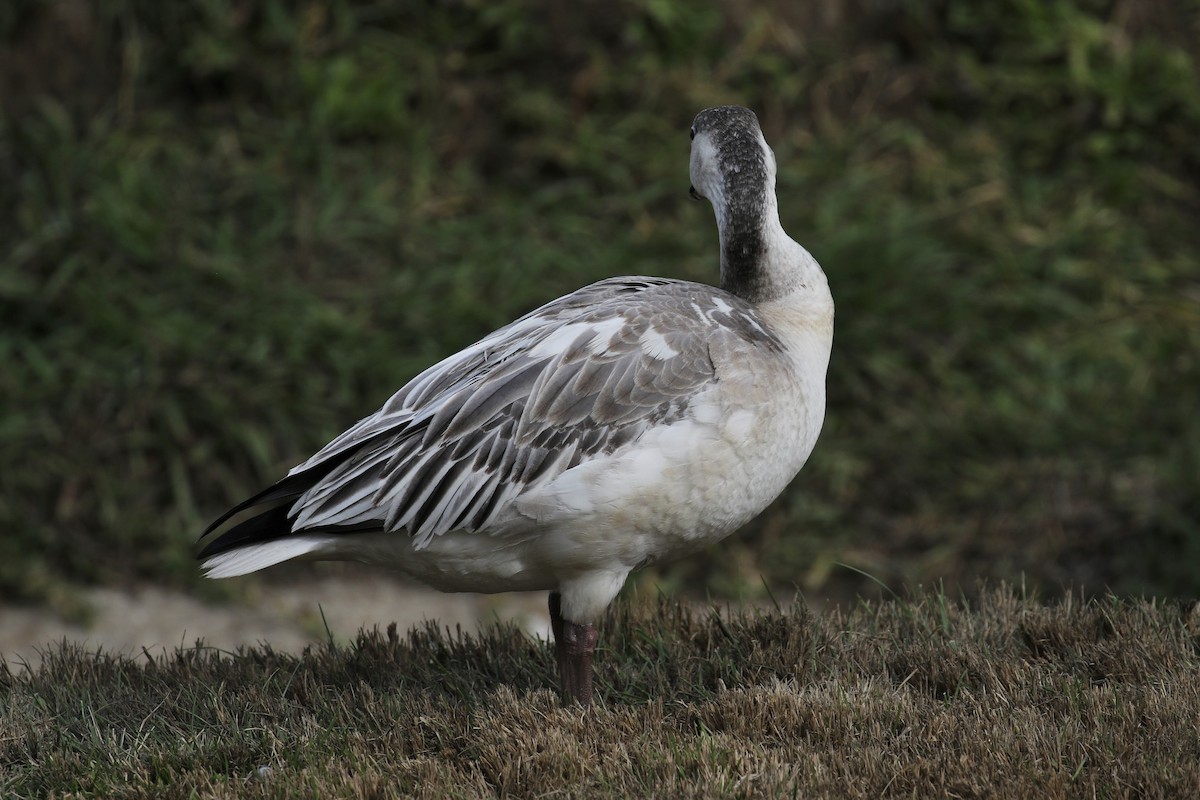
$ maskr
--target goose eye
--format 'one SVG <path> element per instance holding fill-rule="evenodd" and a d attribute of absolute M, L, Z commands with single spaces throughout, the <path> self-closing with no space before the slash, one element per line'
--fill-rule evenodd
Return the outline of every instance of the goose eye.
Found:
<path fill-rule="evenodd" d="M 690 140 L 694 140 L 696 134 L 696 130 L 693 126 L 690 130 Z"/>

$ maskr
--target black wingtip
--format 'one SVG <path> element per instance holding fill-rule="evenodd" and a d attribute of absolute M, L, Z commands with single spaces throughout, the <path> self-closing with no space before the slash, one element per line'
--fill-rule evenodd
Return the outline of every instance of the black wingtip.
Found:
<path fill-rule="evenodd" d="M 196 557 L 201 560 L 247 545 L 278 539 L 291 533 L 291 520 L 288 515 L 288 504 L 281 504 L 254 516 L 236 525 L 206 545 Z"/>
<path fill-rule="evenodd" d="M 294 483 L 291 479 L 300 477 L 300 475 L 287 477 L 229 509 L 203 530 L 197 541 L 201 541 L 234 516 L 239 513 L 253 507 L 274 501 L 300 497 L 303 492 L 302 484 Z"/>
<path fill-rule="evenodd" d="M 197 541 L 201 541 L 238 513 L 268 503 L 289 501 L 297 499 L 349 459 L 360 449 L 360 445 L 329 458 L 302 471 L 285 477 L 271 486 L 239 503 L 224 513 L 203 530 Z M 202 552 L 200 558 L 216 542 L 214 541 Z M 372 439 L 366 439 L 363 444 L 369 443 Z M 217 541 L 225 538 L 226 534 Z"/>
<path fill-rule="evenodd" d="M 203 531 L 198 540 L 202 541 L 237 514 L 255 507 L 274 503 L 275 505 L 239 523 L 204 546 L 196 557 L 202 560 L 239 547 L 280 538 L 292 533 L 292 518 L 288 515 L 294 501 L 303 495 L 362 450 L 384 437 L 393 435 L 389 430 L 383 430 L 299 472 L 286 476 L 271 486 L 236 505 L 220 516 Z M 346 526 L 337 530 L 356 531 L 362 526 Z"/>

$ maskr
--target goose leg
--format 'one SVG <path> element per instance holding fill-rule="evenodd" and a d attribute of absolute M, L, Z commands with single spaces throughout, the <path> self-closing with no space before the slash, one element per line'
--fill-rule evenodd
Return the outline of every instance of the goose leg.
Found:
<path fill-rule="evenodd" d="M 555 646 L 555 654 L 561 680 L 563 674 L 565 651 L 565 646 L 563 630 L 563 619 L 561 615 L 561 594 L 551 591 L 548 601 L 552 632 Z"/>
<path fill-rule="evenodd" d="M 549 609 L 562 690 L 568 702 L 574 701 L 584 706 L 590 705 L 593 692 L 593 671 L 592 660 L 599 633 L 594 623 L 580 624 L 565 620 L 561 614 L 561 596 L 556 592 L 551 592 L 549 598 Z"/>

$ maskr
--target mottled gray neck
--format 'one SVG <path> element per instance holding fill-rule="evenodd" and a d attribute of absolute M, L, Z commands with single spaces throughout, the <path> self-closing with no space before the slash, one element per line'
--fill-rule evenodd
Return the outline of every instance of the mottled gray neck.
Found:
<path fill-rule="evenodd" d="M 734 173 L 726 183 L 723 207 L 715 203 L 720 238 L 721 256 L 720 284 L 722 288 L 751 302 L 760 302 L 771 298 L 775 293 L 770 279 L 768 259 L 773 237 L 771 233 L 779 226 L 773 193 L 764 180 L 741 173 Z"/>
<path fill-rule="evenodd" d="M 751 302 L 762 302 L 776 298 L 789 290 L 787 274 L 781 275 L 779 267 L 786 258 L 776 251 L 792 244 L 780 226 L 775 195 L 775 158 L 764 140 L 756 117 L 749 109 L 733 106 L 706 109 L 697 115 L 693 128 L 692 176 L 694 187 L 712 202 L 719 227 L 721 250 L 721 287 Z"/>

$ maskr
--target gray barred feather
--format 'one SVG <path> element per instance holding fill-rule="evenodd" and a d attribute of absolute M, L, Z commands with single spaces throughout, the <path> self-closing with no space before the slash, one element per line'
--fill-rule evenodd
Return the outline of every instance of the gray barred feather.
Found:
<path fill-rule="evenodd" d="M 702 284 L 655 278 L 619 278 L 596 283 L 540 308 L 418 375 L 373 415 L 362 420 L 289 474 L 301 473 L 361 447 L 298 498 L 290 511 L 293 532 L 374 524 L 388 531 L 408 531 L 418 549 L 447 530 L 483 530 L 521 494 L 552 480 L 566 470 L 635 442 L 648 428 L 681 420 L 692 398 L 717 379 L 710 348 L 731 352 L 783 348 L 748 303 L 726 292 Z"/>

